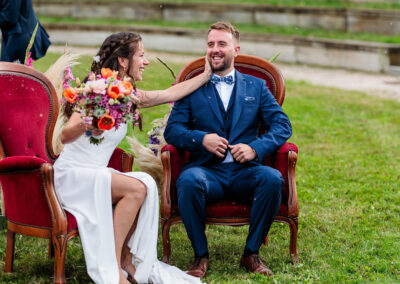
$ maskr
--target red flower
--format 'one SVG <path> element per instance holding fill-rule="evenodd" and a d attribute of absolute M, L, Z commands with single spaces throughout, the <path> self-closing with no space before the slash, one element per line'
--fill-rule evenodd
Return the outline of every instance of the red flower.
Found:
<path fill-rule="evenodd" d="M 100 130 L 110 130 L 115 124 L 115 120 L 111 115 L 107 115 L 107 114 L 101 117 L 98 122 L 97 125 Z"/>
<path fill-rule="evenodd" d="M 66 89 L 65 89 L 63 93 L 63 95 L 69 103 L 75 103 L 76 101 L 76 99 L 78 94 L 75 89 L 74 89 L 70 87 Z"/>
<path fill-rule="evenodd" d="M 112 98 L 114 99 L 118 99 L 121 95 L 121 93 L 120 89 L 117 85 L 113 85 L 108 88 L 108 95 Z"/>

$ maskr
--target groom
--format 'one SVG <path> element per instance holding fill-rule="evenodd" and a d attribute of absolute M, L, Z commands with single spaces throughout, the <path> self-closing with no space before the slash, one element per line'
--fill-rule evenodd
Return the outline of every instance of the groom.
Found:
<path fill-rule="evenodd" d="M 240 265 L 252 272 L 257 272 L 266 275 L 273 275 L 272 271 L 265 266 L 258 255 L 259 249 L 268 232 L 281 203 L 281 197 L 284 181 L 279 171 L 261 164 L 265 157 L 280 148 L 291 135 L 291 123 L 268 89 L 264 81 L 255 77 L 239 73 L 234 67 L 234 60 L 240 51 L 238 30 L 229 23 L 218 22 L 210 26 L 207 39 L 207 55 L 214 73 L 209 82 L 187 97 L 175 103 L 167 124 L 164 135 L 167 142 L 191 152 L 191 161 L 182 171 L 177 181 L 178 206 L 189 238 L 194 249 L 195 259 L 188 273 L 197 277 L 204 277 L 209 266 L 209 257 L 205 230 L 206 204 L 226 198 L 251 201 L 250 227 Z M 257 130 L 260 120 L 263 120 L 269 129 L 268 133 L 257 138 Z"/>

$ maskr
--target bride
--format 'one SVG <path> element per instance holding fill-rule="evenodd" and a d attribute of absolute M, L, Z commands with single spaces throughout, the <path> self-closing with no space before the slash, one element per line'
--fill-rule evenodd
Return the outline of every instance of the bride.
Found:
<path fill-rule="evenodd" d="M 69 119 L 60 136 L 62 143 L 66 145 L 54 165 L 55 175 L 55 188 L 64 208 L 76 217 L 88 273 L 95 283 L 128 283 L 136 281 L 140 283 L 200 283 L 200 280 L 187 274 L 175 267 L 168 265 L 157 260 L 157 245 L 159 209 L 158 194 L 156 184 L 150 175 L 142 172 L 122 173 L 106 167 L 114 150 L 126 134 L 127 128 L 125 124 L 104 132 L 84 123 L 78 113 L 72 113 L 71 105 L 66 105 L 65 112 Z M 142 80 L 142 73 L 149 63 L 144 54 L 144 48 L 140 35 L 135 33 L 116 33 L 105 39 L 90 69 L 99 75 L 101 68 L 108 68 L 119 72 L 119 77 L 129 76 L 134 82 Z M 140 98 L 140 107 L 149 107 L 177 100 L 189 94 L 208 81 L 211 72 L 209 64 L 206 59 L 205 72 L 194 78 L 171 87 L 165 90 L 153 91 L 136 90 Z M 103 135 L 105 140 L 98 145 L 91 144 L 84 133 L 90 130 L 94 136 Z"/>

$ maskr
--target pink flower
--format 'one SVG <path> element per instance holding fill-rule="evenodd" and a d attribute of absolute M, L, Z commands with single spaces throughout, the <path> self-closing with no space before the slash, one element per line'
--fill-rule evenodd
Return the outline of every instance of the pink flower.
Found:
<path fill-rule="evenodd" d="M 137 108 L 135 111 L 134 119 L 137 120 L 139 119 L 139 111 Z"/>
<path fill-rule="evenodd" d="M 32 67 L 33 69 L 33 64 L 31 64 L 35 61 L 31 58 L 31 52 L 29 52 L 28 59 L 26 60 L 26 64 L 28 67 Z"/>
<path fill-rule="evenodd" d="M 105 94 L 106 92 L 106 87 L 107 85 L 105 80 L 101 79 L 100 80 L 90 81 L 88 81 L 85 87 L 85 89 L 87 89 L 95 93 L 100 94 Z"/>
<path fill-rule="evenodd" d="M 75 80 L 75 79 L 72 73 L 72 69 L 71 67 L 67 67 L 65 71 L 65 79 L 68 80 Z"/>

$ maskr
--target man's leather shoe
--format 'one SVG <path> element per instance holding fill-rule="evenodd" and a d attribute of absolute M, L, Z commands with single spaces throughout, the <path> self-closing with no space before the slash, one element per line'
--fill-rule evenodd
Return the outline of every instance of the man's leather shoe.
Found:
<path fill-rule="evenodd" d="M 209 267 L 209 262 L 208 258 L 204 257 L 196 257 L 190 269 L 187 273 L 192 276 L 202 278 L 205 276 L 207 271 Z"/>
<path fill-rule="evenodd" d="M 241 258 L 240 265 L 241 266 L 245 268 L 249 271 L 253 273 L 257 272 L 266 276 L 272 276 L 274 275 L 272 271 L 266 266 L 263 263 L 261 259 L 258 254 L 251 254 L 251 255 L 244 257 Z"/>

